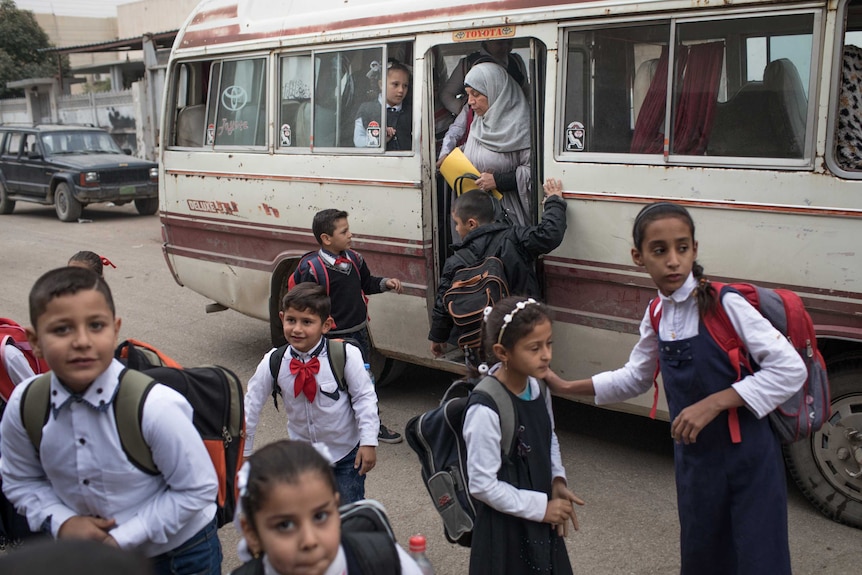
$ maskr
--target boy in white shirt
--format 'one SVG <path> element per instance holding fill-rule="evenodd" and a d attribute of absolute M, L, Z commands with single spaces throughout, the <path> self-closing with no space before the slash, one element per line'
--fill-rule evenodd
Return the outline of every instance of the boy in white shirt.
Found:
<path fill-rule="evenodd" d="M 218 484 L 215 470 L 192 420 L 192 407 L 179 393 L 163 385 L 155 385 L 145 400 L 141 421 L 142 433 L 160 473 L 154 476 L 138 469 L 127 457 L 120 443 L 113 403 L 124 366 L 113 357 L 121 321 L 116 315 L 111 292 L 104 280 L 91 270 L 66 266 L 46 273 L 33 286 L 29 299 L 31 325 L 27 333 L 34 350 L 51 366 L 50 401 L 38 453 L 22 423 L 20 402 L 35 379 L 19 384 L 11 396 L 0 430 L 1 471 L 4 493 L 27 518 L 31 529 L 48 531 L 56 538 L 87 539 L 134 551 L 150 558 L 155 574 L 220 573 L 222 555 L 215 518 Z"/>
<path fill-rule="evenodd" d="M 288 434 L 291 439 L 324 444 L 329 451 L 342 504 L 364 499 L 365 474 L 375 466 L 379 426 L 376 392 L 365 368 L 361 350 L 352 344 L 345 344 L 344 377 L 347 389 L 342 391 L 330 366 L 329 355 L 330 341 L 324 337 L 331 327 L 330 300 L 325 287 L 311 282 L 304 282 L 297 285 L 284 296 L 280 313 L 285 337 L 289 344 L 278 371 L 278 387 L 284 403 Z M 251 455 L 260 412 L 274 388 L 269 358 L 277 349 L 273 349 L 264 356 L 248 384 L 245 400 L 246 430 L 245 457 Z"/>

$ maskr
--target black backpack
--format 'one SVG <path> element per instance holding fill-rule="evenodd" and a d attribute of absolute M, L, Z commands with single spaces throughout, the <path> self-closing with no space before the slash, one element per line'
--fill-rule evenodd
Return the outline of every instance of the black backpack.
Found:
<path fill-rule="evenodd" d="M 510 396 L 503 385 L 494 376 L 486 376 L 477 383 L 470 380 L 459 380 L 453 383 L 444 394 L 440 406 L 410 419 L 405 428 L 405 436 L 409 445 L 418 456 L 421 464 L 421 475 L 436 510 L 443 519 L 444 533 L 449 542 L 470 547 L 476 512 L 475 503 L 469 493 L 466 463 L 466 448 L 463 437 L 463 424 L 470 394 L 479 393 L 490 399 L 500 417 L 501 433 L 501 451 L 504 461 L 510 457 L 514 446 L 517 426 L 517 414 Z M 539 380 L 540 392 L 543 396 L 546 388 L 543 380 Z"/>
<path fill-rule="evenodd" d="M 339 512 L 341 519 L 341 542 L 344 548 L 347 561 L 349 574 L 374 575 L 400 575 L 401 569 L 395 536 L 383 505 L 374 500 L 361 500 L 340 507 Z M 232 571 L 230 575 L 264 575 L 262 558 L 257 558 Z"/>
<path fill-rule="evenodd" d="M 489 255 L 479 262 L 474 253 L 467 248 L 458 249 L 454 255 L 464 262 L 465 266 L 454 273 L 451 285 L 443 295 L 443 303 L 447 311 L 452 318 L 458 333 L 457 345 L 462 350 L 466 348 L 474 349 L 480 347 L 480 332 L 485 308 L 493 305 L 509 295 L 509 290 L 503 263 L 498 256 L 507 230 L 500 230 L 491 241 L 486 251 Z"/>
<path fill-rule="evenodd" d="M 141 427 L 142 408 L 148 394 L 157 382 L 172 388 L 185 397 L 193 407 L 193 423 L 203 439 L 218 476 L 218 487 L 216 519 L 219 527 L 233 520 L 237 497 L 236 473 L 242 462 L 245 439 L 245 425 L 242 383 L 231 370 L 218 366 L 205 366 L 183 369 L 168 367 L 156 367 L 140 371 L 126 368 L 121 374 L 118 391 L 113 403 L 114 413 L 121 444 L 130 462 L 143 472 L 153 475 L 160 473 L 153 461 L 151 451 L 144 439 Z M 21 417 L 23 425 L 38 454 L 43 428 L 50 414 L 50 373 L 37 377 L 27 388 L 21 398 Z"/>

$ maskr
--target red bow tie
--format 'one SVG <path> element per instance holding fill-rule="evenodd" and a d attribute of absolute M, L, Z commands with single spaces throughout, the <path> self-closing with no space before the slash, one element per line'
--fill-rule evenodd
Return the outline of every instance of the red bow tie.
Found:
<path fill-rule="evenodd" d="M 335 265 L 343 264 L 352 265 L 352 261 L 349 258 L 341 256 L 337 256 L 335 260 Z"/>
<path fill-rule="evenodd" d="M 315 375 L 319 372 L 320 364 L 317 357 L 313 357 L 307 362 L 303 362 L 293 357 L 290 362 L 290 373 L 296 375 L 294 386 L 295 397 L 298 397 L 300 393 L 304 393 L 309 402 L 313 402 L 317 391 L 317 385 Z"/>

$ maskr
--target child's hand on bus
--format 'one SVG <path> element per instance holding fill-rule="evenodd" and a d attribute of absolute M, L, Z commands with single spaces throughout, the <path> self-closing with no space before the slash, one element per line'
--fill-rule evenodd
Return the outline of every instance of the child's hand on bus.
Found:
<path fill-rule="evenodd" d="M 359 475 L 364 475 L 376 466 L 376 448 L 373 446 L 360 446 L 358 449 L 354 464 L 354 469 L 359 469 Z"/>
<path fill-rule="evenodd" d="M 436 163 L 436 167 L 437 171 L 439 171 L 442 164 L 445 160 L 448 155 L 449 154 L 446 154 L 438 159 Z"/>
<path fill-rule="evenodd" d="M 441 357 L 445 352 L 445 343 L 436 342 L 432 342 L 431 347 L 431 352 L 434 357 Z"/>
<path fill-rule="evenodd" d="M 561 180 L 549 178 L 543 186 L 545 193 L 545 198 L 554 195 L 562 198 L 563 188 Z"/>
<path fill-rule="evenodd" d="M 714 393 L 702 400 L 683 409 L 672 422 L 671 432 L 674 442 L 688 444 L 695 443 L 700 431 L 723 411 L 735 407 L 743 406 L 744 402 L 735 389 L 731 387 L 719 392 Z"/>
<path fill-rule="evenodd" d="M 571 520 L 575 531 L 579 531 L 579 524 L 574 507 L 574 505 L 584 506 L 585 502 L 571 491 L 563 478 L 559 477 L 553 479 L 552 490 L 552 499 L 565 499 L 574 504 L 572 508 Z M 563 537 L 567 537 L 567 524 L 564 522 L 555 526 L 558 534 Z"/>
<path fill-rule="evenodd" d="M 385 283 L 388 290 L 393 291 L 399 294 L 403 293 L 402 285 L 399 279 L 395 278 L 388 278 Z"/>

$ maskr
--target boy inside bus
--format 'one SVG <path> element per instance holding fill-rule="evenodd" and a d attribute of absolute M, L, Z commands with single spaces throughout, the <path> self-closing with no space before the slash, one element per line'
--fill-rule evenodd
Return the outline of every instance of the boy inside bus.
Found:
<path fill-rule="evenodd" d="M 359 147 L 381 147 L 380 137 L 384 138 L 386 151 L 410 150 L 412 146 L 412 110 L 407 96 L 410 82 L 410 70 L 404 65 L 396 61 L 390 61 L 387 66 L 385 84 L 386 125 L 384 133 L 380 121 L 380 109 L 383 93 L 375 100 L 366 102 L 359 107 L 354 126 L 354 146 Z M 379 82 L 382 92 L 384 87 L 382 78 Z"/>

